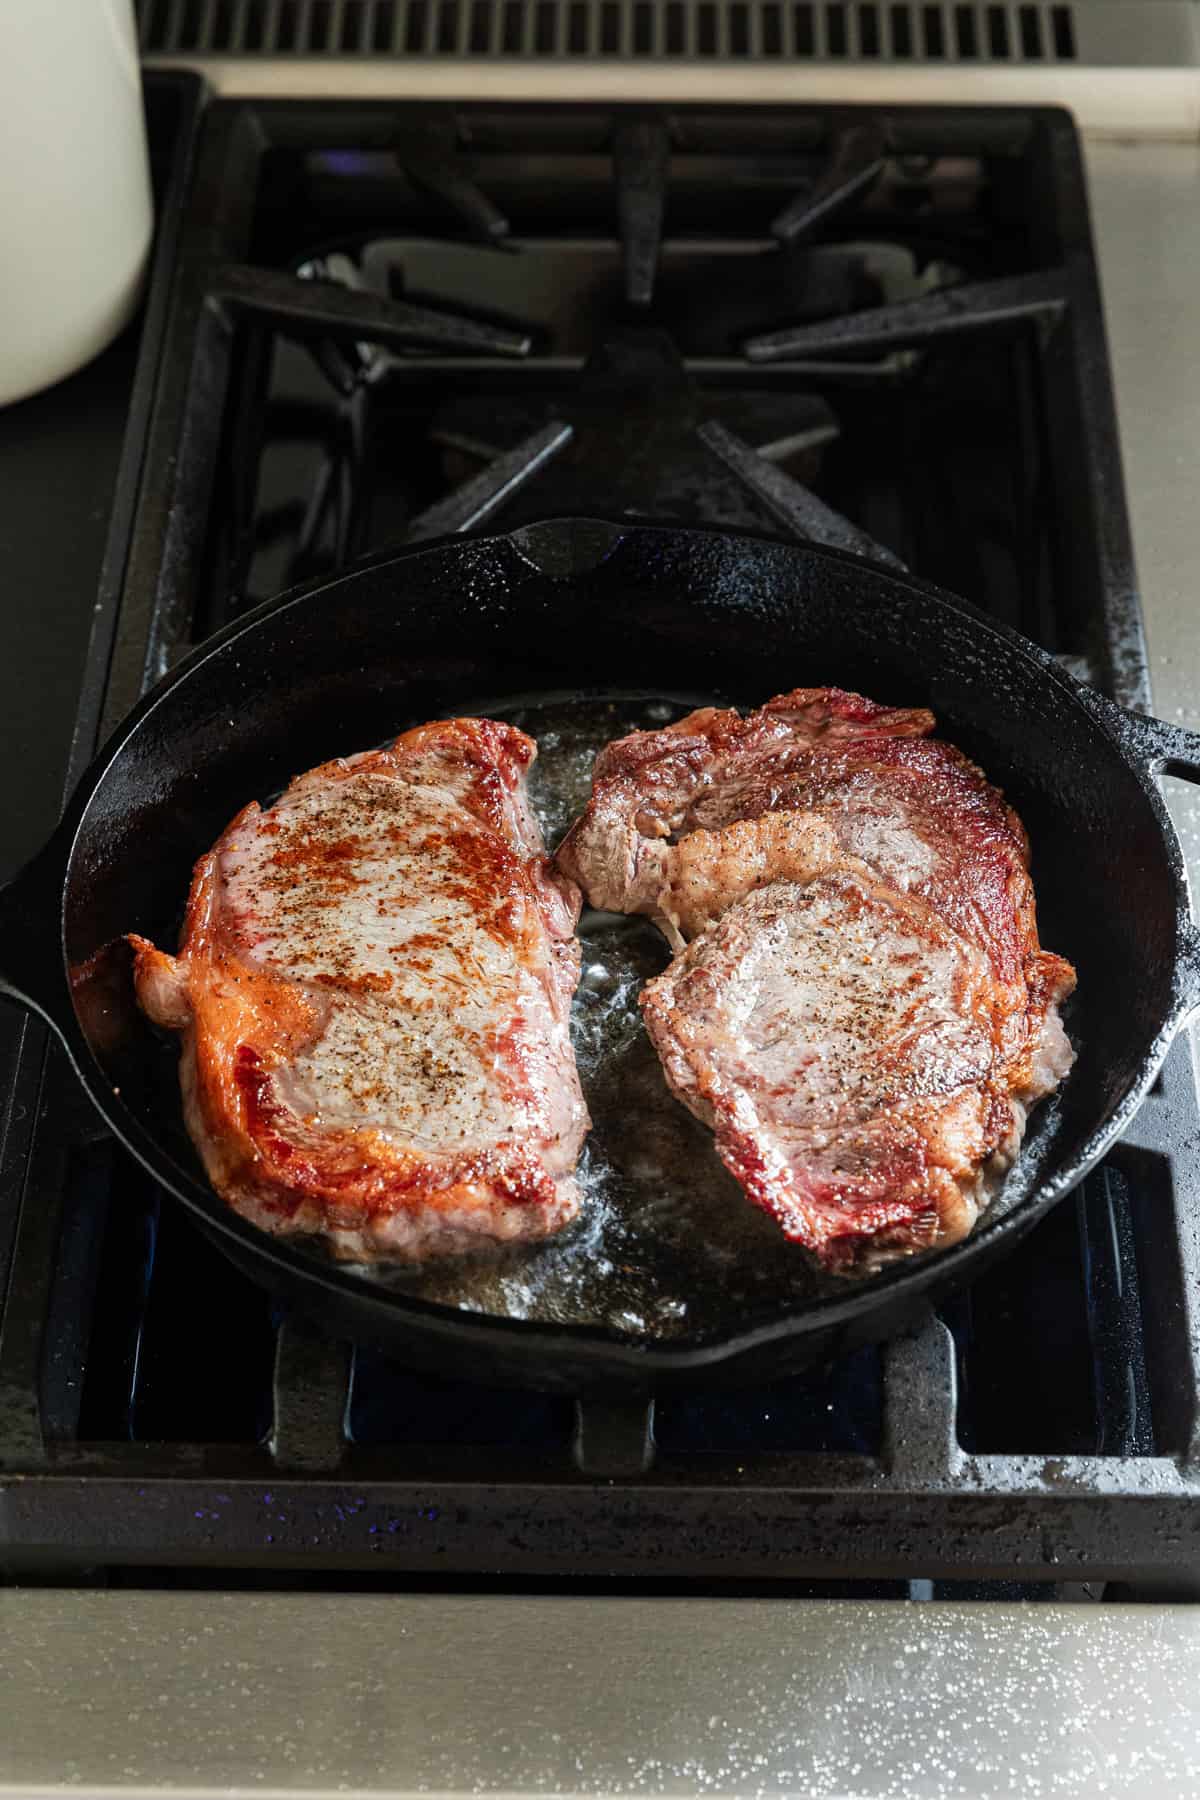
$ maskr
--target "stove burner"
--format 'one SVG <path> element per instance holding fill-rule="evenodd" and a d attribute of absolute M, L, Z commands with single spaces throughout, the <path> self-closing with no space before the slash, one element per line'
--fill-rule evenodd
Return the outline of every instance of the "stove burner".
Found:
<path fill-rule="evenodd" d="M 125 491 L 134 493 L 101 599 L 76 764 L 154 676 L 245 606 L 388 545 L 566 510 L 669 514 L 811 538 L 918 571 L 1025 631 L 1129 705 L 1148 695 L 1081 170 L 1070 122 L 1039 110 L 415 107 L 214 103 L 186 203 L 160 362 L 149 351 Z M 1192 1453 L 1200 1352 L 1190 1320 L 1196 1260 L 1195 1089 L 1185 1046 L 1178 1045 L 1128 1141 L 1002 1266 L 909 1338 L 862 1351 L 810 1379 L 751 1390 L 660 1395 L 657 1406 L 493 1392 L 433 1380 L 314 1335 L 237 1274 L 74 1105 L 70 1076 L 32 1031 L 3 1049 L 16 1075 L 0 1153 L 0 1470 L 0 1565 L 232 1565 L 530 1578 L 806 1582 L 1005 1581 L 1033 1594 L 1065 1580 L 1156 1580 L 1191 1593 L 1198 1483 Z"/>

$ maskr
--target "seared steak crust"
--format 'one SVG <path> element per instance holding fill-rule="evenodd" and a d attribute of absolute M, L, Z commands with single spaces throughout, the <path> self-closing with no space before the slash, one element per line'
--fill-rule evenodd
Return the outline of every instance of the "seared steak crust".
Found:
<path fill-rule="evenodd" d="M 489 720 L 461 719 L 419 727 L 384 749 L 332 762 L 299 777 L 268 811 L 248 805 L 197 866 L 177 958 L 135 938 L 137 996 L 150 1017 L 183 1033 L 182 1080 L 187 1123 L 215 1189 L 236 1209 L 272 1233 L 322 1235 L 341 1257 L 417 1259 L 495 1242 L 535 1239 L 557 1231 L 579 1210 L 573 1169 L 587 1121 L 568 1035 L 569 1005 L 578 974 L 578 891 L 549 865 L 524 790 L 535 747 L 520 731 Z"/>
<path fill-rule="evenodd" d="M 750 1197 L 828 1266 L 848 1271 L 963 1237 L 1018 1150 L 1028 1109 L 1058 1084 L 1074 1060 L 1057 1012 L 1075 982 L 1071 966 L 1039 946 L 1025 830 L 1002 796 L 958 750 L 929 736 L 935 721 L 927 711 L 886 708 L 838 689 L 807 689 L 780 696 L 748 716 L 706 707 L 662 731 L 638 733 L 610 745 L 597 757 L 591 802 L 560 849 L 559 864 L 596 906 L 650 914 L 681 954 L 642 996 L 646 1022 L 673 1090 L 715 1131 L 718 1150 Z"/>

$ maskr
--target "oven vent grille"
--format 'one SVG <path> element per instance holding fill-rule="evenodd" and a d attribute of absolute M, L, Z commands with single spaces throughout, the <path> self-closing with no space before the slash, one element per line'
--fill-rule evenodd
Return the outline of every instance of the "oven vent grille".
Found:
<path fill-rule="evenodd" d="M 1077 59 L 1074 8 L 1064 3 L 946 3 L 942 0 L 138 0 L 141 44 L 144 54 L 261 56 L 594 58 L 774 61 L 993 62 L 1068 62 Z"/>

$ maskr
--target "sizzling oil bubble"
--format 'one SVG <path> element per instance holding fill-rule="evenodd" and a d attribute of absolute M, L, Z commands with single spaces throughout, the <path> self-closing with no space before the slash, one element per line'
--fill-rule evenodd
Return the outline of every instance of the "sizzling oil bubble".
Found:
<path fill-rule="evenodd" d="M 479 1258 L 406 1269 L 364 1269 L 365 1277 L 428 1300 L 501 1316 L 608 1327 L 627 1335 L 658 1339 L 727 1327 L 732 1312 L 740 1321 L 833 1286 L 747 1201 L 716 1155 L 710 1134 L 670 1093 L 641 1019 L 638 998 L 644 982 L 666 966 L 670 950 L 647 920 L 586 910 L 581 920 L 582 970 L 573 1008 L 572 1037 L 593 1125 L 578 1168 L 584 1201 L 579 1222 L 547 1244 Z M 554 846 L 588 799 L 593 755 L 604 742 L 627 731 L 665 724 L 687 710 L 688 702 L 645 696 L 621 699 L 543 701 L 488 708 L 536 737 L 540 754 L 529 785 L 548 845 Z"/>

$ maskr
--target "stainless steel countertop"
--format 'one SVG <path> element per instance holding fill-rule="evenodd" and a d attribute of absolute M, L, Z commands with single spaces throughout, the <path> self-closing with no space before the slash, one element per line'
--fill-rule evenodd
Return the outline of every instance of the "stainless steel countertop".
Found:
<path fill-rule="evenodd" d="M 65 1593 L 0 1594 L 1 1796 L 72 1784 L 89 1794 L 264 1795 L 793 1795 L 833 1800 L 940 1800 L 953 1795 L 1184 1796 L 1199 1792 L 1200 1608 L 1087 1606 L 333 1595 Z"/>
<path fill-rule="evenodd" d="M 0 1794 L 463 1794 L 812 1795 L 854 1800 L 1002 1795 L 1151 1796 L 1200 1793 L 1200 1608 L 556 1598 L 86 1592 L 32 1590 L 0 1592 Z M 1200 564 L 1200 148 L 1194 143 L 1093 141 L 1087 150 L 1157 708 L 1164 716 L 1200 726 L 1200 626 L 1191 592 Z M 1200 875 L 1200 803 L 1188 794 L 1173 802 L 1196 876 Z"/>

